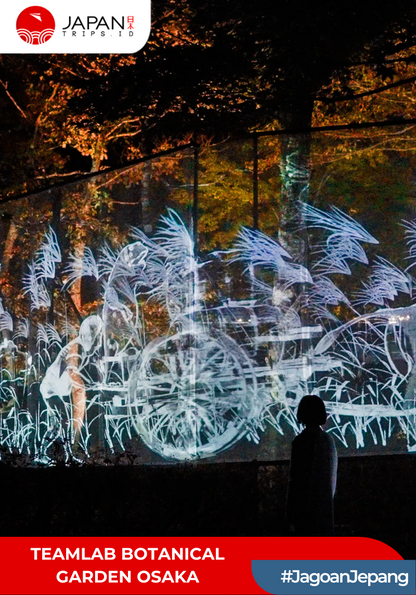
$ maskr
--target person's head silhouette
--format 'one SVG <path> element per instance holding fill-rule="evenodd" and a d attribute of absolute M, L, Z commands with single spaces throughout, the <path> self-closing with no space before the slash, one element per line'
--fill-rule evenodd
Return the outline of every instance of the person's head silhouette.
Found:
<path fill-rule="evenodd" d="M 298 407 L 297 416 L 298 422 L 306 426 L 320 426 L 325 424 L 327 417 L 325 406 L 323 400 L 319 397 L 315 395 L 306 395 L 301 400 Z"/>

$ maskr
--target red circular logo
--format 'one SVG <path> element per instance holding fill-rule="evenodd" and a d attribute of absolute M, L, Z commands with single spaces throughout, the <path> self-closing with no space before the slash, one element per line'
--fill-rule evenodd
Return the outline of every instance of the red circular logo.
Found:
<path fill-rule="evenodd" d="M 17 32 L 21 39 L 27 43 L 36 45 L 45 43 L 47 41 L 51 38 L 55 30 L 55 21 L 53 15 L 46 9 L 40 6 L 32 6 L 22 11 L 17 18 L 16 25 Z"/>

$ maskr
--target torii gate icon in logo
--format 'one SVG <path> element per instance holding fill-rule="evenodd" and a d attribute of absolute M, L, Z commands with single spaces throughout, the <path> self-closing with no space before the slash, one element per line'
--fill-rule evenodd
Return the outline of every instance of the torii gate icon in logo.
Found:
<path fill-rule="evenodd" d="M 50 11 L 40 6 L 31 6 L 22 11 L 17 18 L 16 25 L 17 32 L 21 39 L 27 43 L 34 45 L 42 44 L 48 41 L 52 36 L 55 30 L 55 20 Z"/>

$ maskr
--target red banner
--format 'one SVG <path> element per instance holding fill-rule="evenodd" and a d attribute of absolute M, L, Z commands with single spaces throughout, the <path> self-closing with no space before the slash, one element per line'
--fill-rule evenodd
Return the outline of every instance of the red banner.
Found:
<path fill-rule="evenodd" d="M 387 545 L 373 539 L 349 537 L 345 538 L 221 537 L 193 537 L 179 538 L 121 537 L 113 538 L 73 537 L 63 538 L 29 537 L 25 538 L 3 537 L 0 541 L 0 552 L 2 563 L 2 577 L 0 585 L 0 593 L 17 594 L 94 594 L 130 593 L 161 594 L 248 594 L 265 593 L 254 581 L 251 571 L 251 561 L 255 559 L 297 559 L 336 560 L 344 559 L 365 560 L 402 559 L 398 553 Z"/>

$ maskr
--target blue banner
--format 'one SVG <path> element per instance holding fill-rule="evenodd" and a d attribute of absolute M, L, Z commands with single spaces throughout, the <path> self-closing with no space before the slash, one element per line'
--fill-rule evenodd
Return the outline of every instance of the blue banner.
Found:
<path fill-rule="evenodd" d="M 409 560 L 280 560 L 252 560 L 252 567 L 253 576 L 258 585 L 268 593 L 285 595 L 287 594 L 300 595 L 313 593 L 317 595 L 345 595 L 349 594 L 360 595 L 415 595 L 415 560 Z"/>

